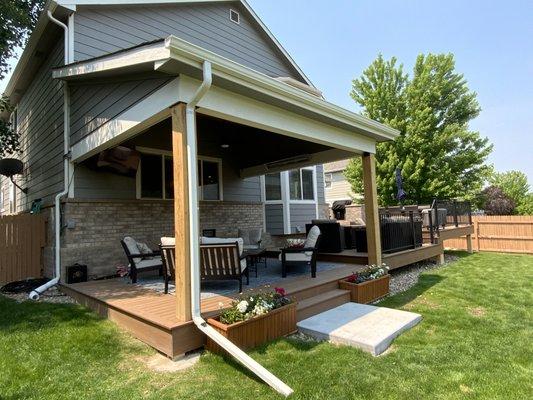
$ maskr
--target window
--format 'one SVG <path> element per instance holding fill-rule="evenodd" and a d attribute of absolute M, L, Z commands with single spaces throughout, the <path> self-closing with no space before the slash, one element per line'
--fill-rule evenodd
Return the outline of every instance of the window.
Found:
<path fill-rule="evenodd" d="M 198 162 L 199 186 L 198 194 L 200 200 L 206 200 L 210 201 L 215 200 L 222 200 L 221 192 L 221 164 L 220 160 L 215 159 L 199 158 Z"/>
<path fill-rule="evenodd" d="M 265 175 L 265 200 L 270 201 L 278 201 L 282 200 L 281 189 L 281 173 L 274 173 Z"/>
<path fill-rule="evenodd" d="M 138 198 L 147 199 L 174 199 L 173 161 L 172 156 L 167 152 L 163 153 L 156 150 L 138 149 L 141 153 L 141 160 L 137 178 L 138 186 Z M 199 181 L 198 195 L 200 200 L 222 200 L 221 173 L 221 161 L 217 159 L 209 159 L 199 158 L 198 163 L 198 183 Z"/>
<path fill-rule="evenodd" d="M 315 200 L 314 191 L 314 170 L 311 168 L 305 168 L 303 169 L 293 170 L 289 172 L 289 184 L 290 200 Z"/>
<path fill-rule="evenodd" d="M 324 174 L 325 184 L 325 188 L 330 188 L 332 185 L 333 178 L 333 174 L 331 173 L 326 173 Z"/>

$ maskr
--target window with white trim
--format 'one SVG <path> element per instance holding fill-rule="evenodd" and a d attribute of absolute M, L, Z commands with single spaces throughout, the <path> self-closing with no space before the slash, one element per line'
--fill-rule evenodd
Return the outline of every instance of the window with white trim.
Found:
<path fill-rule="evenodd" d="M 137 190 L 138 198 L 143 199 L 174 199 L 173 160 L 169 152 L 154 150 L 142 150 L 138 149 L 141 153 L 137 180 L 138 184 Z M 221 182 L 222 172 L 222 164 L 220 159 L 198 157 L 198 183 L 199 181 L 198 194 L 199 200 L 222 200 L 222 186 Z"/>
<path fill-rule="evenodd" d="M 333 174 L 331 173 L 325 173 L 324 176 L 325 184 L 325 188 L 330 188 L 332 185 L 333 178 Z"/>
<path fill-rule="evenodd" d="M 290 200 L 315 200 L 314 192 L 315 187 L 314 176 L 314 168 L 303 168 L 289 171 L 289 186 Z"/>
<path fill-rule="evenodd" d="M 198 193 L 199 200 L 212 201 L 222 200 L 222 164 L 220 159 L 202 157 L 198 157 L 198 180 L 199 184 Z"/>

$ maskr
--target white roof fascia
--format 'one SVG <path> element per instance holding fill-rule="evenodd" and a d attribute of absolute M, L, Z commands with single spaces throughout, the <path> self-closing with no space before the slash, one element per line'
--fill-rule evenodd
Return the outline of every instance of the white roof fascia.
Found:
<path fill-rule="evenodd" d="M 201 69 L 203 61 L 211 61 L 213 73 L 222 78 L 232 81 L 241 86 L 258 91 L 267 95 L 292 104 L 296 106 L 338 121 L 376 135 L 382 140 L 392 140 L 399 135 L 399 131 L 388 126 L 338 106 L 318 97 L 259 72 L 232 61 L 174 36 L 170 36 L 165 40 L 166 46 L 170 48 L 172 57 L 180 61 Z"/>
<path fill-rule="evenodd" d="M 390 127 L 328 102 L 305 91 L 287 84 L 190 43 L 171 35 L 164 42 L 150 44 L 145 47 L 141 46 L 129 51 L 121 51 L 116 54 L 82 62 L 55 69 L 53 73 L 54 78 L 65 79 L 80 78 L 85 75 L 88 77 L 95 73 L 107 72 L 116 69 L 126 68 L 134 65 L 153 62 L 155 67 L 160 66 L 173 59 L 201 70 L 204 61 L 210 61 L 214 75 L 251 90 L 262 93 L 270 97 L 308 111 L 314 114 L 333 119 L 343 124 L 371 134 L 375 139 L 383 141 L 392 140 L 399 135 L 398 131 Z"/>

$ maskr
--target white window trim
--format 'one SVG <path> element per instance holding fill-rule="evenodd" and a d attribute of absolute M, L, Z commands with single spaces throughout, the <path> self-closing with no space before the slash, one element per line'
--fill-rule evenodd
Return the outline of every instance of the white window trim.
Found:
<path fill-rule="evenodd" d="M 205 161 L 217 163 L 218 168 L 219 184 L 218 183 L 219 189 L 219 199 L 213 200 L 203 200 L 203 194 L 201 190 L 198 191 L 198 197 L 199 201 L 208 202 L 219 202 L 223 201 L 223 178 L 222 159 L 213 157 L 202 156 L 198 156 L 197 159 L 199 161 Z M 199 181 L 199 183 L 201 179 L 201 175 Z"/>
<path fill-rule="evenodd" d="M 240 12 L 234 9 L 231 9 L 230 7 L 229 14 L 230 21 L 238 25 L 240 25 Z M 233 20 L 232 17 L 232 13 L 235 13 L 237 16 L 237 21 Z"/>
<path fill-rule="evenodd" d="M 172 157 L 173 155 L 172 151 L 165 150 L 145 147 L 141 146 L 136 146 L 136 150 L 141 153 L 144 154 L 156 155 L 161 156 L 162 180 L 162 185 L 163 198 L 150 198 L 141 196 L 142 190 L 141 185 L 142 161 L 140 164 L 136 176 L 136 197 L 138 200 L 173 201 L 173 198 L 166 198 L 165 171 L 165 157 Z M 197 156 L 197 160 L 200 161 L 216 162 L 218 166 L 219 180 L 219 200 L 202 200 L 203 195 L 199 189 L 198 195 L 199 201 L 214 202 L 223 201 L 223 186 L 222 163 L 222 159 L 218 158 L 203 156 Z"/>
<path fill-rule="evenodd" d="M 290 204 L 313 204 L 317 203 L 317 193 L 316 170 L 316 166 L 311 167 L 306 167 L 298 168 L 298 170 L 312 170 L 313 174 L 313 199 L 304 199 L 296 200 L 290 198 L 290 189 L 288 193 L 289 199 Z M 300 183 L 302 190 L 301 194 L 303 198 L 303 182 L 302 175 L 300 172 Z M 287 178 L 290 185 L 289 175 L 289 171 L 286 171 Z"/>
<path fill-rule="evenodd" d="M 324 185 L 325 189 L 328 189 L 332 187 L 333 179 L 333 173 L 331 172 L 325 172 L 324 175 Z M 330 175 L 330 179 L 329 181 L 330 185 L 328 188 L 327 184 L 328 180 L 327 182 L 326 176 Z"/>
<path fill-rule="evenodd" d="M 264 198 L 263 200 L 265 204 L 282 204 L 284 203 L 283 196 L 283 179 L 284 181 L 283 175 L 287 173 L 285 172 L 279 172 L 280 176 L 280 183 L 281 199 L 277 200 L 266 200 L 266 182 L 265 175 L 261 175 L 262 189 L 261 187 L 263 194 L 264 192 Z"/>

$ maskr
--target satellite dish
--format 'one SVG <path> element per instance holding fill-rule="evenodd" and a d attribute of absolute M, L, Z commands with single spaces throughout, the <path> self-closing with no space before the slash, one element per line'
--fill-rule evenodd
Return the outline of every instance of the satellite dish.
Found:
<path fill-rule="evenodd" d="M 11 158 L 6 158 L 4 159 L 0 159 L 0 175 L 3 175 L 9 178 L 13 184 L 23 192 L 27 194 L 27 189 L 22 188 L 13 180 L 13 176 L 22 174 L 24 167 L 23 162 L 17 159 Z"/>

